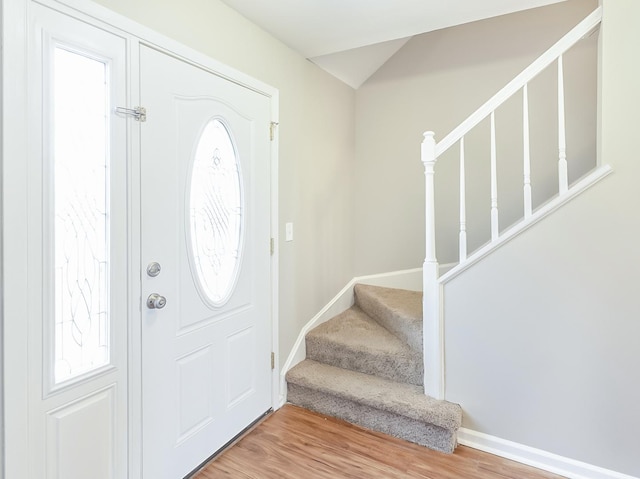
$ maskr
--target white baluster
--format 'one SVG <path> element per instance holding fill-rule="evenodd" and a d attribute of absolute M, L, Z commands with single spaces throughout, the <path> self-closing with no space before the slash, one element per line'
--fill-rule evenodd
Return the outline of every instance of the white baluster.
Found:
<path fill-rule="evenodd" d="M 528 86 L 526 83 L 523 88 L 523 135 L 524 183 L 524 187 L 523 191 L 524 197 L 524 217 L 529 218 L 532 213 L 532 196 L 531 183 L 530 160 L 530 138 L 529 117 L 528 94 Z"/>
<path fill-rule="evenodd" d="M 466 196 L 465 173 L 465 161 L 464 138 L 463 136 L 460 140 L 460 222 L 459 245 L 459 262 L 462 263 L 467 259 L 467 245 L 466 222 Z"/>
<path fill-rule="evenodd" d="M 425 169 L 425 187 L 426 199 L 425 208 L 426 244 L 425 259 L 423 269 L 423 351 L 424 369 L 424 387 L 425 393 L 438 399 L 443 399 L 443 358 L 442 354 L 443 346 L 443 336 L 440 315 L 440 302 L 439 267 L 436 255 L 435 208 L 434 204 L 435 200 L 434 179 L 436 159 L 436 145 L 433 132 L 425 132 L 421 148 L 422 161 Z"/>
<path fill-rule="evenodd" d="M 499 235 L 498 212 L 497 174 L 496 142 L 495 123 L 495 112 L 491 112 L 491 117 L 491 240 L 493 241 L 497 240 Z"/>
<path fill-rule="evenodd" d="M 435 209 L 434 204 L 435 198 L 434 179 L 436 159 L 435 156 L 435 141 L 433 132 L 425 132 L 422 144 L 422 161 L 424 165 L 425 171 L 426 215 L 425 219 L 426 235 L 426 241 L 425 262 L 432 263 L 437 263 L 435 243 Z"/>
<path fill-rule="evenodd" d="M 568 171 L 566 155 L 565 113 L 564 89 L 563 66 L 563 58 L 561 54 L 558 59 L 558 111 L 559 145 L 559 161 L 558 165 L 559 179 L 559 194 L 562 195 L 568 191 Z"/>

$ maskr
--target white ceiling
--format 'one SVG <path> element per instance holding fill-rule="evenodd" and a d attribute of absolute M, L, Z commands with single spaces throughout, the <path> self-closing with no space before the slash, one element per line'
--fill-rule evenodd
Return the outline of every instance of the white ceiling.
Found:
<path fill-rule="evenodd" d="M 301 54 L 353 87 L 357 88 L 402 46 L 411 36 L 469 22 L 559 2 L 565 0 L 269 0 L 221 0 Z"/>

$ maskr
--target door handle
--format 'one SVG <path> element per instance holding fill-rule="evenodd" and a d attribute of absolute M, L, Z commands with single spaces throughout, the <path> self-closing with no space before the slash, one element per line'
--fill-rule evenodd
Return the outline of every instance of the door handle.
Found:
<path fill-rule="evenodd" d="M 156 293 L 151 293 L 147 299 L 147 307 L 150 309 L 161 309 L 165 307 L 166 303 L 166 298 Z"/>

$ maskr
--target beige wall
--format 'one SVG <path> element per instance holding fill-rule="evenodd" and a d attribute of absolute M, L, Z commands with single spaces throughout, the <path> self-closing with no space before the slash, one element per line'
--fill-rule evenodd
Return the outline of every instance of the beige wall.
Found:
<path fill-rule="evenodd" d="M 635 46 L 640 44 L 640 3 L 635 0 L 605 0 L 602 90 L 602 160 L 614 166 L 615 174 L 446 286 L 447 397 L 464 405 L 466 427 L 639 477 L 637 462 L 640 392 L 636 374 L 640 369 L 638 288 L 640 217 L 637 212 L 640 196 L 634 182 L 640 177 L 640 159 L 636 158 L 640 74 Z M 594 2 L 581 0 L 511 16 L 515 23 L 499 18 L 466 26 L 480 36 L 470 44 L 449 37 L 455 30 L 436 32 L 413 40 L 357 93 L 357 115 L 354 110 L 354 93 L 215 0 L 180 2 L 173 0 L 100 0 L 104 5 L 281 89 L 280 220 L 295 222 L 295 242 L 280 244 L 281 355 L 287 355 L 302 325 L 354 275 L 419 266 L 423 260 L 422 171 L 418 155 L 422 129 L 435 128 L 439 138 L 592 9 Z M 462 93 L 447 104 L 449 113 L 443 113 L 443 93 L 420 98 L 409 92 L 433 91 L 424 87 L 424 81 L 441 93 L 456 84 Z M 451 57 L 445 71 L 430 71 L 431 60 L 438 58 L 438 45 L 446 45 Z M 353 169 L 354 137 L 358 143 L 357 169 Z M 476 50 L 472 56 L 461 50 L 463 44 Z"/>
<path fill-rule="evenodd" d="M 424 130 L 435 130 L 437 140 L 441 139 L 594 9 L 597 5 L 596 0 L 571 0 L 566 2 L 420 35 L 413 38 L 356 92 L 356 120 L 355 243 L 355 271 L 359 275 L 421 266 L 424 257 L 424 175 L 419 153 Z M 596 34 L 565 56 L 567 95 L 567 134 L 570 180 L 575 180 L 595 165 Z M 531 82 L 530 93 L 533 201 L 535 207 L 557 192 L 557 81 L 555 67 Z M 500 227 L 507 227 L 522 216 L 522 97 L 518 95 L 496 112 Z M 488 120 L 466 138 L 467 182 L 467 227 L 470 251 L 480 246 L 489 239 L 490 206 Z M 457 260 L 458 202 L 458 144 L 436 165 L 436 187 L 437 255 L 441 264 Z"/>
<path fill-rule="evenodd" d="M 302 326 L 353 277 L 352 247 L 353 229 L 351 215 L 354 144 L 354 93 L 352 89 L 335 79 L 217 0 L 98 0 L 105 6 L 136 21 L 279 89 L 280 93 L 279 159 L 280 273 L 280 361 L 286 358 Z M 284 242 L 284 222 L 294 222 L 294 242 Z"/>
<path fill-rule="evenodd" d="M 640 258 L 638 239 L 640 235 L 640 190 L 637 185 L 640 174 L 637 134 L 640 129 L 640 64 L 637 47 L 640 43 L 640 3 L 636 0 L 604 0 L 604 17 L 602 29 L 601 123 L 600 160 L 611 165 L 615 173 L 445 286 L 447 398 L 461 403 L 465 413 L 464 426 L 472 429 L 640 478 L 640 437 L 640 380 L 640 305 L 638 301 Z"/>

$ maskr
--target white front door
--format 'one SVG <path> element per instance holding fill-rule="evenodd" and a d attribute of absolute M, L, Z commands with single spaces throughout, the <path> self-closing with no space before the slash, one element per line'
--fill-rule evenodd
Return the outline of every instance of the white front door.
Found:
<path fill-rule="evenodd" d="M 270 98 L 201 68 L 147 46 L 140 47 L 140 71 L 141 103 L 147 110 L 147 120 L 140 124 L 141 140 L 142 375 L 143 473 L 144 479 L 180 479 L 192 471 L 271 407 L 271 358 L 270 187 Z"/>

